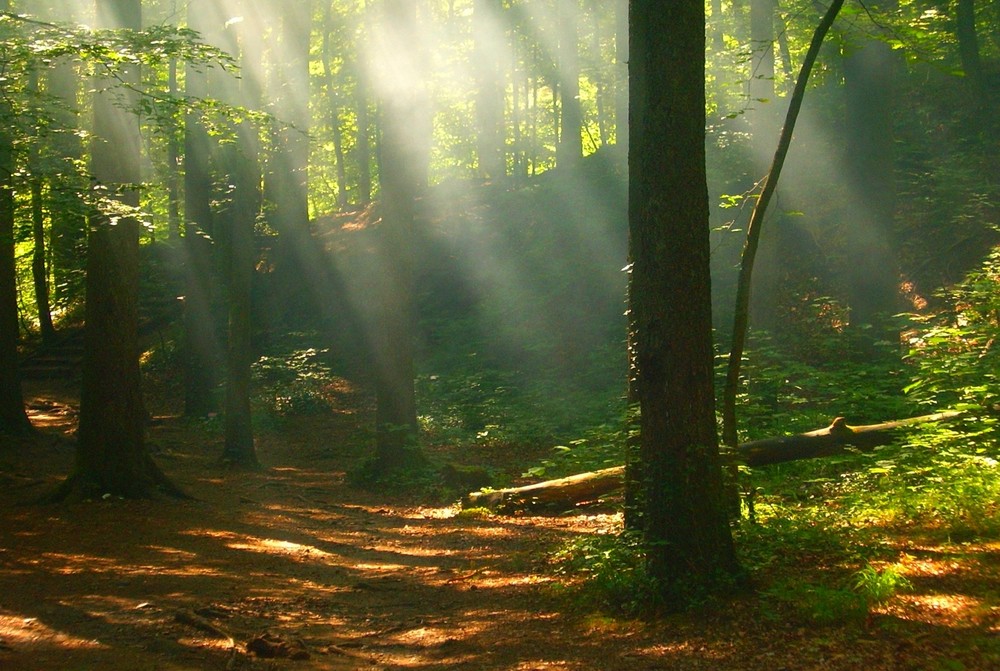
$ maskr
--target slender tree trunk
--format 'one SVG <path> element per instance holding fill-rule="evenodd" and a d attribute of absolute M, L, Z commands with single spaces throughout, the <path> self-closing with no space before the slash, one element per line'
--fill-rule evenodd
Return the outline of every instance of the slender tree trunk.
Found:
<path fill-rule="evenodd" d="M 232 128 L 234 139 L 221 153 L 221 167 L 231 188 L 220 218 L 228 307 L 228 335 L 226 355 L 226 371 L 223 463 L 234 468 L 255 469 L 259 467 L 254 441 L 251 411 L 252 319 L 252 288 L 255 254 L 254 229 L 261 207 L 258 130 L 245 120 Z M 247 75 L 238 79 L 229 76 L 221 87 L 224 102 L 251 109 L 259 106 L 260 98 L 253 59 L 260 55 L 245 42 L 247 35 L 261 35 L 265 28 L 261 15 L 257 13 L 249 0 L 243 0 L 243 22 L 226 21 L 223 45 L 226 51 L 240 62 L 242 69 Z"/>
<path fill-rule="evenodd" d="M 629 93 L 628 89 L 629 77 L 628 57 L 629 51 L 629 5 L 628 0 L 615 0 L 616 36 L 616 98 L 615 111 L 616 133 L 616 144 L 622 151 L 626 150 L 629 144 L 628 134 L 629 124 Z"/>
<path fill-rule="evenodd" d="M 774 31 L 775 0 L 751 0 L 750 18 L 751 22 L 751 70 L 748 86 L 749 104 L 751 108 L 759 110 L 765 102 L 773 101 L 775 88 L 774 83 L 775 67 L 774 48 L 775 44 Z"/>
<path fill-rule="evenodd" d="M 328 3 L 324 6 L 324 15 L 322 30 L 322 49 L 321 56 L 326 86 L 328 108 L 327 113 L 334 145 L 337 186 L 337 198 L 339 210 L 346 210 L 349 201 L 348 196 L 346 172 L 346 160 L 343 147 L 343 139 L 340 124 L 340 112 L 341 106 L 337 90 L 337 83 L 332 64 L 333 49 L 331 43 L 331 12 L 332 4 Z"/>
<path fill-rule="evenodd" d="M 29 183 L 33 245 L 32 252 L 32 277 L 38 315 L 40 332 L 43 344 L 51 344 L 55 336 L 55 330 L 51 314 L 49 285 L 46 258 L 47 245 L 46 240 L 43 193 L 43 177 L 41 173 L 39 138 L 35 137 L 29 152 Z M 39 94 L 38 70 L 32 67 L 28 77 L 28 87 L 35 96 Z"/>
<path fill-rule="evenodd" d="M 184 414 L 189 417 L 203 417 L 220 411 L 218 391 L 221 381 L 220 365 L 222 346 L 213 308 L 216 290 L 216 230 L 212 205 L 213 195 L 212 148 L 213 144 L 197 110 L 186 112 L 184 123 L 184 248 L 186 252 L 184 314 Z M 206 42 L 217 45 L 223 20 L 209 5 L 191 2 L 187 9 L 187 26 L 200 33 Z M 208 96 L 211 86 L 209 74 L 200 68 L 188 66 L 185 75 L 186 95 L 190 98 L 202 99 Z"/>
<path fill-rule="evenodd" d="M 506 160 L 504 142 L 504 100 L 500 66 L 504 42 L 501 19 L 502 8 L 500 0 L 475 0 L 473 7 L 474 61 L 477 82 L 476 103 L 479 172 L 483 178 L 498 179 L 506 176 Z"/>
<path fill-rule="evenodd" d="M 992 108 L 992 93 L 983 69 L 976 24 L 975 4 L 974 0 L 957 0 L 955 30 L 962 66 L 978 105 L 984 113 L 988 114 Z"/>
<path fill-rule="evenodd" d="M 127 213 L 112 221 L 107 213 L 98 211 L 91 218 L 87 260 L 84 350 L 77 451 L 74 471 L 53 498 L 97 497 L 109 494 L 131 498 L 146 497 L 157 491 L 180 495 L 150 458 L 144 443 L 146 412 L 142 397 L 138 336 L 139 221 Z M 139 205 L 139 195 L 134 185 L 140 181 L 140 148 L 139 123 L 134 111 L 125 106 L 134 102 L 132 91 L 119 85 L 139 86 L 139 66 L 125 63 L 114 77 L 102 76 L 95 79 L 93 143 L 91 149 L 91 170 L 103 196 L 129 209 Z M 97 1 L 97 27 L 138 30 L 141 26 L 141 0 Z"/>
<path fill-rule="evenodd" d="M 422 83 L 413 80 L 386 93 L 381 100 L 382 130 L 380 186 L 383 217 L 380 235 L 380 258 L 384 274 L 377 299 L 379 319 L 373 332 L 376 386 L 376 469 L 383 473 L 407 467 L 420 458 L 417 443 L 417 423 L 414 387 L 413 334 L 415 323 L 413 296 L 413 255 L 412 248 L 415 198 L 421 183 L 422 138 L 413 137 L 414 129 L 421 129 Z M 410 0 L 385 0 L 387 22 L 382 35 L 383 44 L 398 45 L 395 53 L 387 57 L 393 60 L 385 66 L 396 71 L 415 71 L 417 54 L 412 48 L 418 41 L 415 6 Z"/>
<path fill-rule="evenodd" d="M 825 37 L 843 5 L 844 0 L 834 0 L 814 33 L 795 86 L 772 163 L 748 225 L 747 236 L 742 256 L 734 312 L 734 323 L 723 398 L 723 443 L 733 449 L 739 443 L 736 416 L 736 400 L 738 393 L 742 358 L 749 326 L 752 274 L 764 216 L 777 186 L 781 171 L 790 146 L 795 125 L 805 93 L 806 84 Z"/>
<path fill-rule="evenodd" d="M 50 179 L 49 199 L 51 266 L 54 300 L 63 304 L 81 294 L 86 254 L 87 220 L 82 195 L 88 187 L 86 179 L 78 173 L 75 164 L 84 154 L 79 134 L 78 95 L 80 80 L 76 67 L 71 58 L 65 57 L 57 60 L 46 72 L 48 92 L 56 102 L 54 116 L 57 132 L 52 139 L 53 153 L 63 158 L 59 176 Z M 58 20 L 68 20 L 73 17 L 59 16 Z"/>
<path fill-rule="evenodd" d="M 897 59 L 890 45 L 880 39 L 861 35 L 861 44 L 852 49 L 844 61 L 846 106 L 845 159 L 847 176 L 854 200 L 845 218 L 845 233 L 850 242 L 849 261 L 842 270 L 846 279 L 851 326 L 878 325 L 900 309 L 898 286 L 898 268 L 893 237 L 893 225 L 896 209 L 896 193 L 894 163 L 893 121 L 895 104 L 892 91 Z M 896 6 L 895 0 L 868 3 L 871 12 L 888 11 Z M 873 339 L 882 339 L 886 334 L 880 327 L 869 331 Z"/>
<path fill-rule="evenodd" d="M 11 433 L 27 433 L 31 431 L 31 425 L 26 415 L 19 373 L 18 346 L 20 328 L 18 314 L 14 227 L 15 221 L 15 194 L 13 186 L 15 163 L 13 140 L 9 133 L 14 121 L 4 84 L 0 83 L 0 432 Z M 9 0 L 0 0 L 0 11 L 10 11 Z"/>
<path fill-rule="evenodd" d="M 705 155 L 705 6 L 703 0 L 632 0 L 630 16 L 630 73 L 629 218 L 630 240 L 629 316 L 630 398 L 639 411 L 638 453 L 628 462 L 629 525 L 644 533 L 647 569 L 665 609 L 685 608 L 695 597 L 732 591 L 740 572 L 724 507 L 722 470 L 715 420 L 711 310 L 709 212 Z"/>
<path fill-rule="evenodd" d="M 56 333 L 51 314 L 48 277 L 46 259 L 46 239 L 44 222 L 43 195 L 42 181 L 40 176 L 33 175 L 30 182 L 31 200 L 33 248 L 32 257 L 32 275 L 41 336 L 43 344 L 51 344 L 55 337 Z"/>
<path fill-rule="evenodd" d="M 167 130 L 169 134 L 167 142 L 167 171 L 166 178 L 167 184 L 168 236 L 170 241 L 177 242 L 180 238 L 180 209 L 181 189 L 180 157 L 181 149 L 180 131 L 175 117 L 171 117 L 171 122 Z M 171 97 L 175 97 L 178 91 L 177 72 L 177 59 L 171 59 L 168 65 L 168 91 Z"/>
<path fill-rule="evenodd" d="M 355 147 L 356 160 L 358 165 L 358 196 L 357 201 L 359 205 L 366 205 L 370 203 L 372 198 L 372 156 L 370 138 L 371 127 L 370 112 L 370 96 L 367 63 L 361 61 L 361 56 L 356 56 L 359 61 L 356 65 L 356 79 L 355 103 L 357 123 Z M 370 9 L 366 0 L 364 7 L 365 21 L 370 23 Z M 365 25 L 365 32 L 370 34 L 370 25 Z"/>
<path fill-rule="evenodd" d="M 558 0 L 559 24 L 558 83 L 560 105 L 560 132 L 557 150 L 557 166 L 571 168 L 578 164 L 583 152 L 582 147 L 582 128 L 583 124 L 579 82 L 580 76 L 578 33 L 578 19 L 579 9 L 575 0 Z"/>

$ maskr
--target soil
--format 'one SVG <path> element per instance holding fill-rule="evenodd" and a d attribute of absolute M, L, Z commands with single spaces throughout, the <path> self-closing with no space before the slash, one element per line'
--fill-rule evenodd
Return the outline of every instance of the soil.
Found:
<path fill-rule="evenodd" d="M 255 473 L 230 472 L 216 465 L 221 448 L 217 432 L 202 423 L 183 421 L 169 407 L 155 408 L 148 443 L 160 467 L 194 500 L 125 501 L 112 498 L 72 504 L 40 505 L 32 502 L 56 486 L 72 467 L 77 401 L 73 392 L 46 384 L 27 387 L 32 420 L 41 432 L 35 441 L 4 445 L 0 462 L 0 670 L 398 669 L 630 669 L 781 670 L 1000 669 L 1000 542 L 949 544 L 894 538 L 915 587 L 860 623 L 821 626 L 751 594 L 728 605 L 647 622 L 614 618 L 579 606 L 567 596 L 552 570 L 550 553 L 571 538 L 618 530 L 621 520 L 612 510 L 559 516 L 461 516 L 456 505 L 429 504 L 395 490 L 371 492 L 349 486 L 345 474 L 359 459 L 358 439 L 370 419 L 361 396 L 345 393 L 342 409 L 258 431 L 258 451 L 265 468 Z M 483 448 L 482 452 L 436 455 L 499 468 L 522 467 L 521 457 Z M 822 568 L 803 564 L 803 581 Z"/>

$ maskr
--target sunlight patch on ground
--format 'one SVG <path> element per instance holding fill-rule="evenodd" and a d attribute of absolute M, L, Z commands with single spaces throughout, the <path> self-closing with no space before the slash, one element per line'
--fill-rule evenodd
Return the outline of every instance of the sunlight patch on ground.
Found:
<path fill-rule="evenodd" d="M 215 569 L 199 565 L 193 565 L 184 559 L 180 565 L 172 567 L 154 564 L 123 564 L 117 559 L 88 555 L 47 552 L 40 555 L 38 559 L 30 559 L 27 563 L 41 570 L 47 570 L 55 574 L 64 575 L 91 574 L 112 574 L 124 576 L 158 576 L 167 575 L 179 577 L 207 576 L 224 577 L 228 575 Z"/>
<path fill-rule="evenodd" d="M 0 614 L 0 637 L 6 644 L 19 649 L 28 648 L 39 645 L 56 645 L 69 648 L 101 648 L 106 646 L 99 641 L 79 638 L 53 629 L 34 617 Z"/>
<path fill-rule="evenodd" d="M 581 668 L 579 664 L 562 661 L 527 661 L 519 663 L 516 667 L 512 667 L 517 671 L 539 671 L 551 669 L 574 669 Z"/>
<path fill-rule="evenodd" d="M 899 608 L 889 609 L 892 614 L 904 619 L 948 627 L 965 626 L 971 621 L 979 620 L 989 612 L 981 599 L 961 594 L 936 594 L 914 595 L 897 596 L 901 604 Z"/>
<path fill-rule="evenodd" d="M 513 587 L 520 587 L 547 584 L 553 582 L 553 578 L 543 575 L 530 574 L 518 576 L 512 576 L 491 571 L 484 571 L 473 581 L 468 581 L 471 583 L 470 588 L 479 589 L 501 589 Z"/>
<path fill-rule="evenodd" d="M 310 545 L 306 545 L 293 542 L 267 538 L 261 539 L 246 536 L 244 541 L 231 541 L 226 543 L 226 547 L 239 550 L 244 550 L 269 554 L 275 554 L 299 560 L 324 559 L 336 556 Z"/>

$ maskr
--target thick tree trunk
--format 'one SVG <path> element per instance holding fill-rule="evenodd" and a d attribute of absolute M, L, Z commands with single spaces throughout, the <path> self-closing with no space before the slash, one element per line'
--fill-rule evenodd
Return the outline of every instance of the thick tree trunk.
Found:
<path fill-rule="evenodd" d="M 385 473 L 411 465 L 417 457 L 417 422 L 414 383 L 414 362 L 413 230 L 416 194 L 422 183 L 421 175 L 426 175 L 426 165 L 422 166 L 424 138 L 413 136 L 421 132 L 420 110 L 423 102 L 423 84 L 414 77 L 405 84 L 383 92 L 381 99 L 383 113 L 380 178 L 382 221 L 380 228 L 378 261 L 382 270 L 375 299 L 377 316 L 369 333 L 374 357 L 376 402 L 376 470 Z M 386 0 L 387 24 L 381 37 L 386 45 L 394 45 L 395 52 L 384 65 L 394 71 L 418 73 L 417 53 L 410 50 L 418 41 L 415 5 L 408 0 Z"/>
<path fill-rule="evenodd" d="M 857 327 L 885 324 L 885 318 L 901 310 L 898 287 L 898 267 L 892 223 L 897 209 L 894 164 L 893 120 L 896 103 L 893 93 L 893 83 L 898 56 L 886 40 L 860 33 L 856 38 L 861 44 L 854 44 L 844 58 L 846 131 L 844 147 L 847 177 L 854 201 L 845 211 L 844 232 L 851 246 L 842 272 L 847 286 L 851 325 Z M 889 13 L 898 6 L 897 0 L 878 0 L 867 4 L 871 12 Z M 869 332 L 874 340 L 885 338 L 885 329 L 875 329 Z"/>
<path fill-rule="evenodd" d="M 753 468 L 799 460 L 844 454 L 850 448 L 868 450 L 877 446 L 890 444 L 898 439 L 898 430 L 918 424 L 945 421 L 962 416 L 957 412 L 945 412 L 872 425 L 848 426 L 843 418 L 836 418 L 830 426 L 803 434 L 765 439 L 741 444 L 735 452 L 734 459 Z M 469 493 L 462 502 L 465 507 L 484 507 L 494 510 L 529 510 L 534 509 L 563 510 L 598 501 L 621 490 L 624 485 L 625 467 L 617 466 L 600 470 L 514 488 L 485 492 Z"/>
<path fill-rule="evenodd" d="M 715 421 L 711 310 L 709 216 L 705 156 L 705 6 L 703 0 L 632 0 L 630 14 L 629 275 L 628 337 L 630 402 L 639 410 L 637 454 L 629 455 L 627 484 L 633 509 L 626 511 L 628 526 L 642 532 L 647 552 L 647 568 L 665 608 L 683 607 L 694 594 L 716 594 L 731 589 L 740 572 L 723 503 L 723 483 Z"/>
<path fill-rule="evenodd" d="M 139 498 L 158 492 L 181 495 L 151 460 L 144 443 L 147 417 L 142 397 L 138 336 L 139 225 L 137 219 L 126 212 L 112 220 L 108 213 L 97 211 L 92 217 L 88 242 L 84 347 L 78 440 L 74 471 L 52 498 L 112 496 Z M 94 133 L 91 169 L 103 196 L 129 209 L 139 206 L 139 195 L 132 185 L 140 181 L 140 140 L 138 120 L 133 111 L 122 106 L 120 97 L 129 95 L 128 91 L 114 88 L 119 81 L 136 87 L 139 82 L 138 65 L 124 65 L 115 77 L 98 78 L 94 103 Z M 141 0 L 121 0 L 97 4 L 98 27 L 140 29 Z"/>

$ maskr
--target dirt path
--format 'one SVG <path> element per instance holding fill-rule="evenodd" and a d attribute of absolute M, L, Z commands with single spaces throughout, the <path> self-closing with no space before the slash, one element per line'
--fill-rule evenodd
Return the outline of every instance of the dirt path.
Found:
<path fill-rule="evenodd" d="M 0 459 L 0 669 L 105 669 L 470 669 L 986 669 L 1000 651 L 969 649 L 985 634 L 1000 638 L 1000 613 L 976 600 L 964 618 L 933 618 L 934 606 L 908 601 L 913 617 L 891 614 L 898 627 L 814 628 L 765 614 L 755 599 L 740 602 L 720 613 L 678 617 L 652 624 L 617 621 L 568 608 L 545 569 L 549 551 L 571 536 L 615 529 L 620 522 L 614 515 L 504 518 L 459 517 L 455 508 L 422 506 L 401 499 L 393 492 L 363 492 L 345 485 L 344 470 L 357 455 L 346 444 L 359 419 L 338 414 L 283 435 L 263 434 L 258 451 L 268 469 L 255 475 L 228 473 L 213 466 L 220 449 L 208 432 L 170 417 L 156 421 L 149 437 L 159 463 L 197 501 L 126 502 L 112 499 L 65 506 L 24 505 L 60 480 L 72 465 L 73 397 L 47 392 L 34 395 L 31 415 L 46 435 L 37 445 L 5 447 Z M 1000 546 L 983 546 L 980 571 L 963 583 L 961 572 L 950 572 L 950 591 L 974 601 L 984 582 L 1000 577 Z"/>

